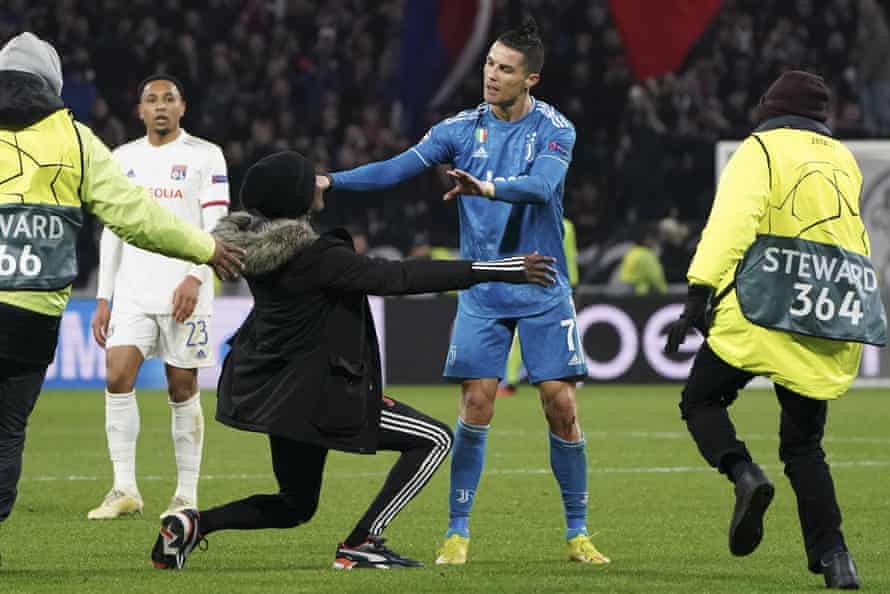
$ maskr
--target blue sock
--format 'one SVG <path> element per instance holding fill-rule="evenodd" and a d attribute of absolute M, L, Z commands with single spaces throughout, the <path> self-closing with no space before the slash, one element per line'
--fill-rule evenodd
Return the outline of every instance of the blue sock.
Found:
<path fill-rule="evenodd" d="M 550 460 L 553 473 L 560 487 L 566 520 L 566 539 L 571 539 L 580 534 L 587 534 L 586 521 L 588 496 L 587 489 L 587 478 L 586 443 L 583 437 L 577 442 L 568 442 L 550 433 Z"/>
<path fill-rule="evenodd" d="M 469 539 L 469 516 L 484 464 L 488 425 L 483 426 L 466 423 L 459 418 L 457 424 L 452 452 L 449 500 L 449 525 L 446 537 L 456 534 Z"/>

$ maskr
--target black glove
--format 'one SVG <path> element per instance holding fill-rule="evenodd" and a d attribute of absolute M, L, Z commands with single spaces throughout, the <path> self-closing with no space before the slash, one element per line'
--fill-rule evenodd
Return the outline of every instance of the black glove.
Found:
<path fill-rule="evenodd" d="M 720 397 L 719 402 L 722 407 L 727 408 L 737 399 L 738 395 L 738 391 L 732 391 L 732 392 L 725 394 Z"/>
<path fill-rule="evenodd" d="M 714 292 L 713 288 L 705 285 L 689 285 L 687 298 L 682 315 L 668 326 L 665 353 L 676 353 L 691 328 L 699 329 L 703 336 L 707 336 L 709 323 L 708 316 L 709 305 Z"/>

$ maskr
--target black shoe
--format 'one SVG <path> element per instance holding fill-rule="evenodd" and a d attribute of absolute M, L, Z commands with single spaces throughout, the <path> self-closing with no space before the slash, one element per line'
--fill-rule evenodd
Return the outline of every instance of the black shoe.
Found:
<path fill-rule="evenodd" d="M 855 564 L 849 552 L 844 551 L 833 554 L 828 562 L 823 559 L 821 562 L 821 569 L 825 582 L 827 588 L 836 589 L 860 589 L 860 583 Z"/>
<path fill-rule="evenodd" d="M 151 558 L 154 566 L 159 569 L 182 569 L 187 557 L 201 540 L 199 529 L 199 512 L 194 509 L 186 509 L 163 517 L 157 539 L 151 553 Z"/>
<path fill-rule="evenodd" d="M 403 557 L 384 546 L 385 539 L 378 537 L 369 537 L 365 543 L 356 547 L 350 547 L 342 543 L 338 547 L 335 555 L 334 568 L 347 570 L 364 568 L 391 569 L 410 567 L 422 567 L 423 563 L 409 558 Z"/>
<path fill-rule="evenodd" d="M 763 517 L 774 496 L 774 487 L 758 465 L 751 463 L 738 479 L 735 484 L 736 501 L 729 532 L 729 547 L 732 554 L 738 556 L 744 556 L 753 552 L 761 542 L 763 534 Z"/>

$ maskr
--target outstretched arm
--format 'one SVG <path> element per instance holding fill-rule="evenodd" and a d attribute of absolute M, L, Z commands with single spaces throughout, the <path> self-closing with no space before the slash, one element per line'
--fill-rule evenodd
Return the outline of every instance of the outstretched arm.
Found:
<path fill-rule="evenodd" d="M 392 186 L 417 175 L 430 166 L 418 151 L 416 147 L 412 148 L 388 160 L 368 164 L 346 171 L 331 173 L 328 177 L 333 188 L 352 191 L 370 191 L 382 189 Z M 323 180 L 317 180 L 317 183 L 325 184 Z M 322 189 L 327 189 L 323 184 Z"/>
<path fill-rule="evenodd" d="M 321 285 L 328 288 L 377 295 L 400 295 L 465 289 L 475 284 L 485 282 L 529 283 L 548 286 L 555 282 L 554 258 L 533 254 L 489 262 L 455 261 L 428 261 L 422 260 L 390 261 L 362 256 L 345 247 L 333 247 L 326 253 L 323 268 L 324 274 L 319 280 Z"/>
<path fill-rule="evenodd" d="M 146 198 L 144 189 L 132 183 L 124 174 L 107 149 L 89 129 L 78 123 L 74 123 L 83 144 L 84 164 L 82 199 L 85 206 L 123 241 L 140 248 L 197 263 L 207 263 L 214 250 L 213 238 L 179 219 L 154 201 Z"/>
<path fill-rule="evenodd" d="M 209 263 L 222 278 L 236 278 L 243 268 L 242 262 L 243 250 L 217 241 L 207 233 L 184 222 L 151 199 L 145 197 L 145 190 L 133 183 L 125 176 L 107 148 L 90 129 L 75 121 L 74 126 L 82 145 L 84 167 L 81 196 L 84 206 L 90 211 L 123 241 L 146 250 L 200 264 Z"/>
<path fill-rule="evenodd" d="M 454 156 L 453 138 L 454 130 L 446 124 L 438 124 L 429 131 L 420 142 L 408 150 L 388 160 L 369 164 L 346 171 L 332 173 L 328 176 L 319 176 L 315 182 L 324 191 L 330 187 L 340 190 L 359 191 L 379 190 L 392 186 L 417 175 L 426 169 L 442 163 L 450 162 Z"/>

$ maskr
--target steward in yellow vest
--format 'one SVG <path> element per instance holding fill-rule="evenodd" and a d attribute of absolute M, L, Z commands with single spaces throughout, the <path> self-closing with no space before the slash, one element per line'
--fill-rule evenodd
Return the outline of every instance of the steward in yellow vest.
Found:
<path fill-rule="evenodd" d="M 26 423 L 38 397 L 47 368 L 54 356 L 62 312 L 66 306 L 77 270 L 75 243 L 85 207 L 124 240 L 144 249 L 214 267 L 219 274 L 229 277 L 239 273 L 243 251 L 214 240 L 210 235 L 176 218 L 144 194 L 144 190 L 128 181 L 102 142 L 86 127 L 75 121 L 60 99 L 62 76 L 59 56 L 53 46 L 26 32 L 10 40 L 0 51 L 0 321 L 0 524 L 9 516 L 16 496 L 16 486 L 20 475 Z"/>
<path fill-rule="evenodd" d="M 667 285 L 662 264 L 656 251 L 659 242 L 657 229 L 651 225 L 646 225 L 635 231 L 634 244 L 623 257 L 619 269 L 619 280 L 633 288 L 633 294 L 637 296 L 646 296 L 656 294 L 663 294 L 667 292 Z"/>
<path fill-rule="evenodd" d="M 796 495 L 810 571 L 823 574 L 829 588 L 859 586 L 857 572 L 841 532 L 841 516 L 822 444 L 828 401 L 844 394 L 858 372 L 863 344 L 886 345 L 887 325 L 877 276 L 870 260 L 869 238 L 860 216 L 861 171 L 849 150 L 833 138 L 827 126 L 829 91 L 822 78 L 802 71 L 788 71 L 772 84 L 757 109 L 758 128 L 738 148 L 722 173 L 713 207 L 688 273 L 689 295 L 683 314 L 669 329 L 667 352 L 676 352 L 690 327 L 698 328 L 708 337 L 696 357 L 680 403 L 681 413 L 704 458 L 735 482 L 736 503 L 728 535 L 731 553 L 746 556 L 758 546 L 763 534 L 762 520 L 775 488 L 738 439 L 726 408 L 754 375 L 772 379 L 781 406 L 780 455 Z"/>

